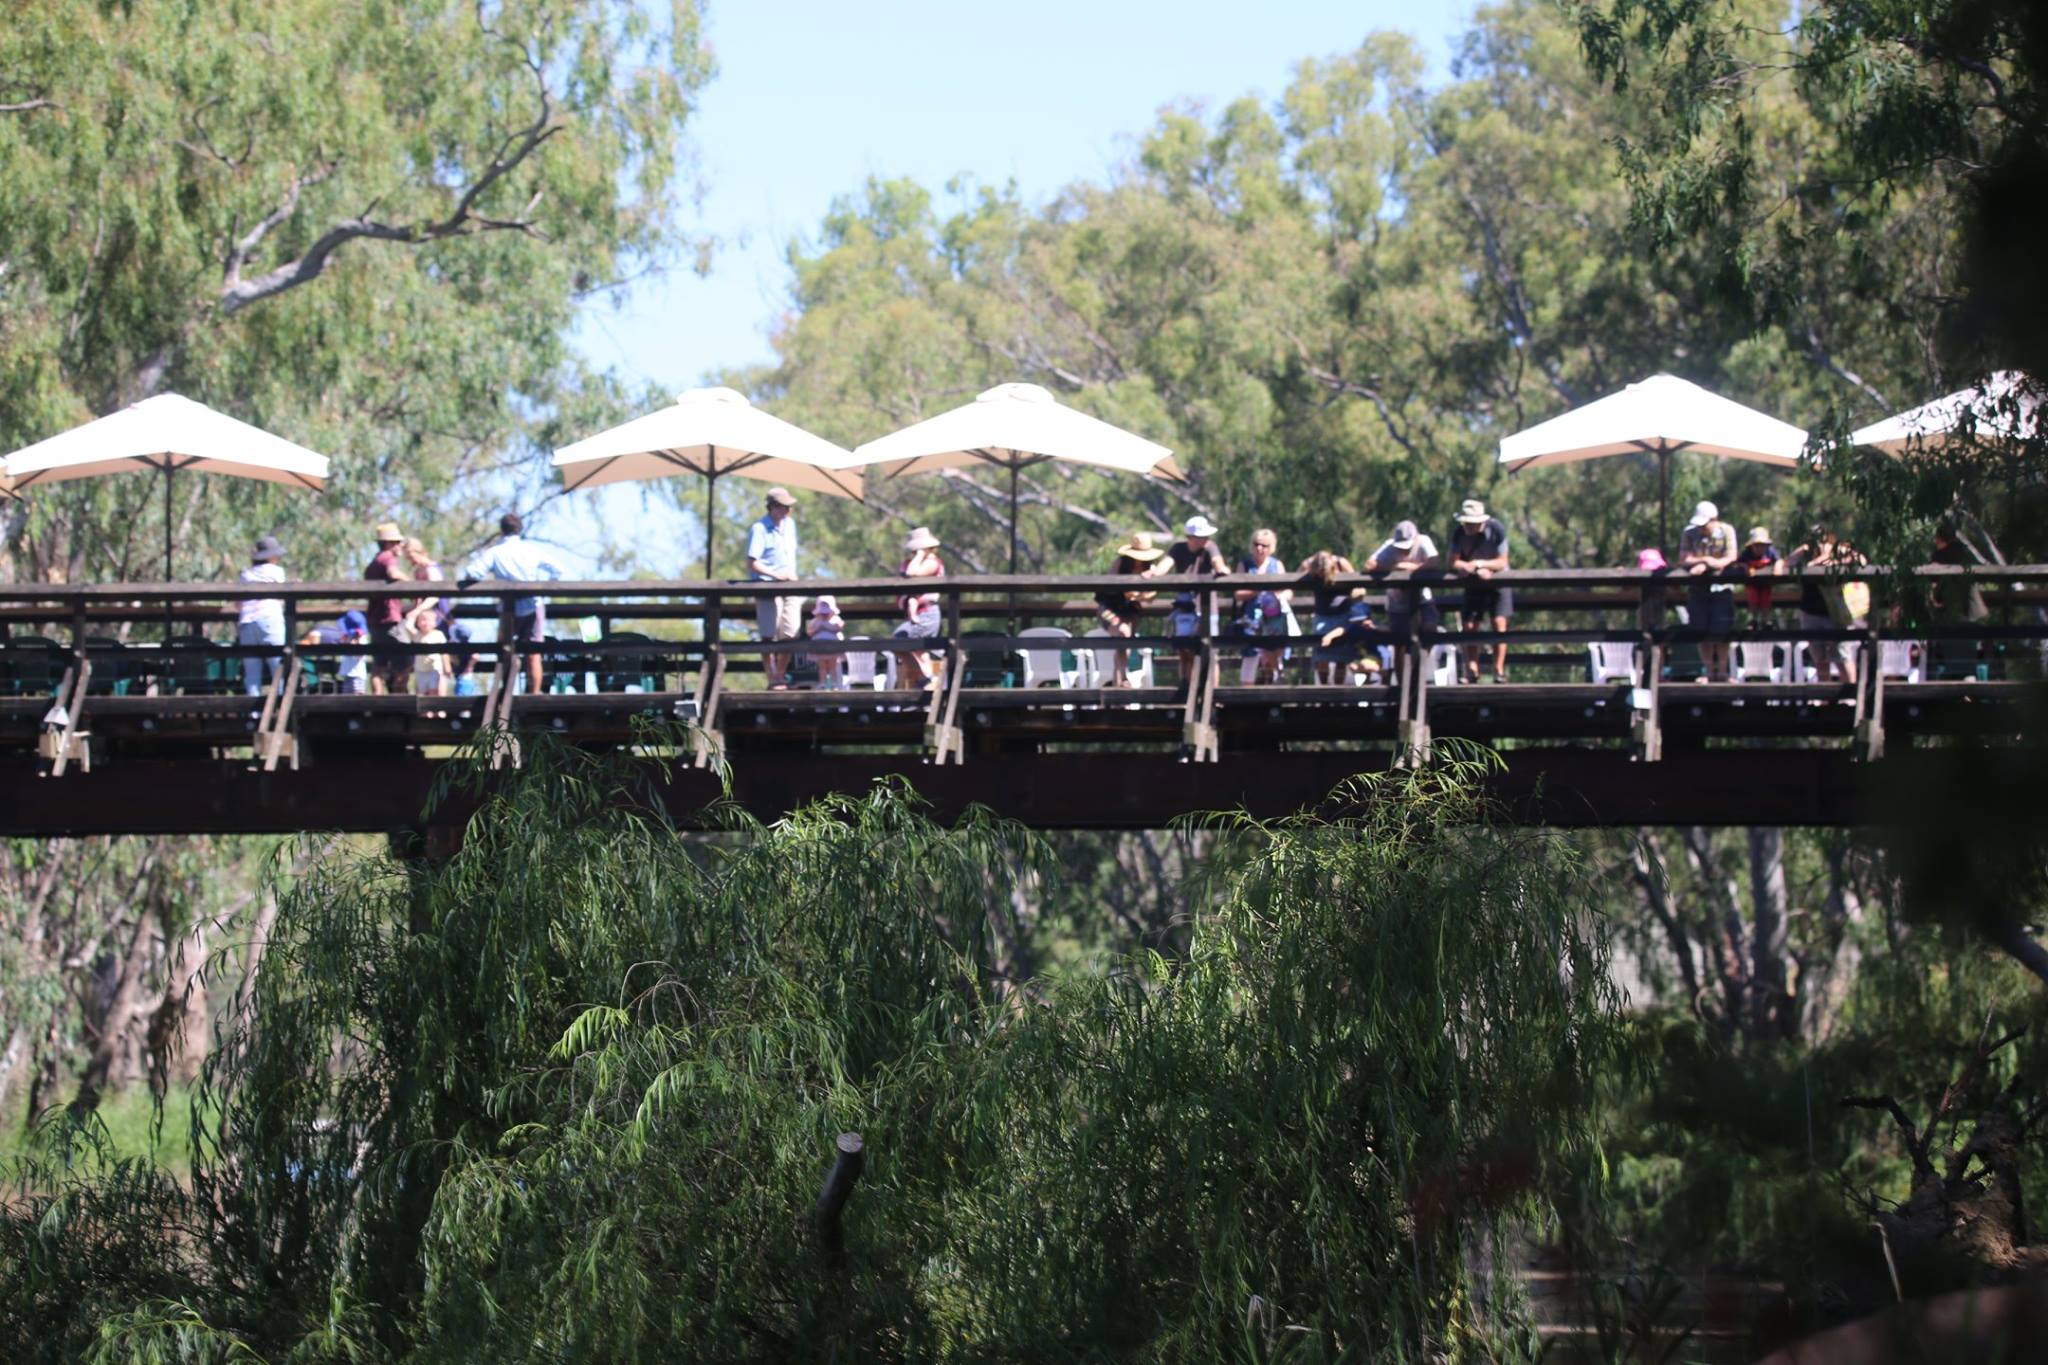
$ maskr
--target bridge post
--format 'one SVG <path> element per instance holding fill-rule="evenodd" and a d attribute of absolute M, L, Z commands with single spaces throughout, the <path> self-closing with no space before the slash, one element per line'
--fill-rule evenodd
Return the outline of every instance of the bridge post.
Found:
<path fill-rule="evenodd" d="M 1428 680 L 1433 664 L 1434 644 L 1426 650 L 1420 641 L 1416 623 L 1422 613 L 1418 611 L 1410 614 L 1408 635 L 1403 654 L 1403 669 L 1397 714 L 1395 767 L 1416 768 L 1429 762 L 1432 747 L 1428 713 Z"/>
<path fill-rule="evenodd" d="M 1864 671 L 1858 680 L 1855 699 L 1854 751 L 1863 761 L 1874 762 L 1881 760 L 1885 752 L 1885 735 L 1883 723 L 1884 689 L 1884 673 L 1881 648 L 1873 630 L 1864 655 Z"/>
<path fill-rule="evenodd" d="M 1634 690 L 1631 703 L 1637 703 L 1630 727 L 1636 759 L 1643 762 L 1656 762 L 1662 760 L 1661 703 L 1661 684 L 1664 660 L 1664 647 L 1662 643 L 1646 639 L 1642 649 L 1645 666 L 1644 686 Z"/>

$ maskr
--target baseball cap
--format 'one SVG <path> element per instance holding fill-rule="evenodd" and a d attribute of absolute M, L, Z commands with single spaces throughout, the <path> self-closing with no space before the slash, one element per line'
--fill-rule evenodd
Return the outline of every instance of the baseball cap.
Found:
<path fill-rule="evenodd" d="M 1189 536 L 1204 537 L 1213 537 L 1218 529 L 1204 516 L 1198 514 L 1188 519 L 1184 525 L 1184 533 Z"/>
<path fill-rule="evenodd" d="M 1717 506 L 1709 501 L 1702 501 L 1697 504 L 1693 515 L 1688 524 L 1689 527 L 1700 527 L 1716 519 L 1719 515 Z"/>
<path fill-rule="evenodd" d="M 1416 523 L 1411 520 L 1403 520 L 1394 527 L 1390 539 L 1395 548 L 1404 549 L 1412 547 L 1420 536 Z"/>
<path fill-rule="evenodd" d="M 775 486 L 768 489 L 765 495 L 766 502 L 772 505 L 791 507 L 796 506 L 796 501 L 785 487 Z"/>

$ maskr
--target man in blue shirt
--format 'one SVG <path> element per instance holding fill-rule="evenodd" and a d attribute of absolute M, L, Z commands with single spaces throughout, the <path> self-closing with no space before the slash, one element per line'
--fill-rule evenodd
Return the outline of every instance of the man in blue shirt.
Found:
<path fill-rule="evenodd" d="M 747 570 L 752 581 L 794 581 L 797 577 L 798 535 L 792 511 L 796 502 L 786 489 L 778 486 L 767 490 L 765 515 L 751 527 L 746 559 Z M 802 597 L 763 597 L 757 601 L 758 636 L 762 641 L 796 639 L 801 628 Z M 762 658 L 770 690 L 786 689 L 790 658 L 786 654 L 768 653 Z"/>
<path fill-rule="evenodd" d="M 459 586 L 465 588 L 483 578 L 522 583 L 559 580 L 565 576 L 564 564 L 553 547 L 523 537 L 523 520 L 517 513 L 507 513 L 500 521 L 501 539 L 468 561 L 461 570 Z M 523 597 L 514 601 L 512 639 L 526 646 L 543 641 L 546 621 L 545 600 L 538 597 Z M 529 695 L 541 692 L 542 657 L 538 649 L 527 649 L 525 660 Z"/>

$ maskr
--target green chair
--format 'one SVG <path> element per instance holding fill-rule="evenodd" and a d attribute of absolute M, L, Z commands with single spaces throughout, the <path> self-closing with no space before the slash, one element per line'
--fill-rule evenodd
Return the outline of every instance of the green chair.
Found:
<path fill-rule="evenodd" d="M 1005 638 L 1000 632 L 964 632 L 961 643 L 964 671 L 960 686 L 971 688 L 1011 688 L 1017 685 L 1017 657 L 1013 652 L 974 648 L 971 642 L 978 638 Z"/>

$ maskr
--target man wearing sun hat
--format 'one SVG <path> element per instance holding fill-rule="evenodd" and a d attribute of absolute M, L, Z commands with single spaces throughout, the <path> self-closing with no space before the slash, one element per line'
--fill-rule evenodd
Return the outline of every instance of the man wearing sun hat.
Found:
<path fill-rule="evenodd" d="M 1161 572 L 1177 574 L 1221 574 L 1229 572 L 1227 561 L 1215 540 L 1218 528 L 1204 516 L 1198 514 L 1187 519 L 1184 525 L 1184 539 L 1173 544 L 1166 552 L 1168 564 Z M 1177 594 L 1168 622 L 1169 634 L 1177 638 L 1195 639 L 1204 629 L 1199 596 L 1194 592 L 1184 590 Z M 1191 675 L 1196 651 L 1191 647 L 1176 651 L 1183 679 Z M 1216 623 L 1213 619 L 1207 622 L 1208 629 L 1214 630 Z"/>
<path fill-rule="evenodd" d="M 1735 627 L 1734 583 L 1724 576 L 1739 556 L 1734 528 L 1722 519 L 1714 502 L 1700 501 L 1680 538 L 1679 568 L 1692 577 L 1688 601 L 1689 630 L 1704 636 L 1700 644 L 1705 681 L 1728 681 L 1731 635 Z"/>
<path fill-rule="evenodd" d="M 243 646 L 282 646 L 285 642 L 286 627 L 284 601 L 276 598 L 251 598 L 239 602 L 237 644 Z M 240 582 L 282 585 L 287 579 L 281 564 L 284 549 L 274 536 L 265 534 L 257 539 L 250 564 L 240 572 Z M 245 695 L 258 696 L 282 662 L 282 655 L 245 657 L 242 661 Z"/>
<path fill-rule="evenodd" d="M 785 487 L 775 486 L 766 490 L 764 515 L 751 526 L 745 565 L 752 581 L 794 581 L 798 575 L 798 535 L 793 513 L 795 500 Z M 757 600 L 757 630 L 762 641 L 796 639 L 802 627 L 802 597 L 763 597 Z M 769 652 L 762 657 L 770 690 L 786 689 L 790 655 Z"/>
<path fill-rule="evenodd" d="M 1405 570 L 1414 572 L 1439 564 L 1439 550 L 1431 538 L 1421 533 L 1414 521 L 1404 519 L 1396 524 L 1388 538 L 1371 554 L 1364 567 L 1366 572 L 1376 574 Z M 1387 590 L 1388 630 L 1404 640 L 1415 626 L 1433 630 L 1440 623 L 1430 588 L 1392 587 Z M 1406 645 L 1396 645 L 1396 661 L 1404 655 Z"/>
<path fill-rule="evenodd" d="M 1461 629 L 1468 634 L 1490 628 L 1497 633 L 1505 631 L 1513 614 L 1512 588 L 1489 585 L 1492 574 L 1509 569 L 1509 546 L 1507 529 L 1502 521 L 1489 515 L 1481 500 L 1469 498 L 1463 501 L 1450 537 L 1449 570 L 1467 576 L 1460 609 Z M 1484 646 L 1463 651 L 1466 681 L 1478 683 Z M 1505 683 L 1507 646 L 1504 640 L 1495 643 L 1492 674 L 1495 683 Z"/>
<path fill-rule="evenodd" d="M 402 693 L 412 672 L 410 657 L 393 649 L 410 642 L 403 622 L 411 604 L 399 596 L 380 596 L 369 599 L 366 614 L 371 633 L 370 685 L 373 693 Z M 409 570 L 402 567 L 400 557 L 405 537 L 396 522 L 379 523 L 373 532 L 379 551 L 365 569 L 364 577 L 371 582 L 397 583 L 410 580 Z"/>

